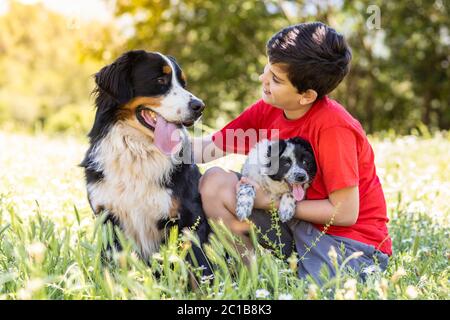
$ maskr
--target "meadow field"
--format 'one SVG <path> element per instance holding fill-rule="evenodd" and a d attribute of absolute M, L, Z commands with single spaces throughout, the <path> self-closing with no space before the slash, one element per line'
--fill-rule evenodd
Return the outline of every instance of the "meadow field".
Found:
<path fill-rule="evenodd" d="M 365 283 L 348 273 L 338 271 L 338 277 L 319 286 L 311 281 L 297 279 L 295 259 L 288 264 L 259 248 L 252 268 L 245 267 L 234 247 L 236 239 L 223 227 L 218 226 L 209 246 L 205 250 L 216 266 L 214 279 L 203 278 L 195 291 L 190 289 L 189 274 L 200 272 L 185 263 L 184 257 L 189 251 L 189 241 L 196 241 L 189 235 L 173 230 L 167 242 L 153 258 L 149 267 L 137 258 L 133 252 L 131 243 L 124 241 L 125 250 L 114 254 L 107 263 L 101 259 L 101 249 L 108 241 L 111 231 L 106 227 L 99 227 L 90 210 L 86 196 L 83 172 L 78 166 L 87 148 L 87 140 L 68 136 L 50 137 L 43 134 L 33 135 L 0 132 L 0 299 L 294 299 L 449 299 L 450 219 L 450 134 L 445 132 L 427 133 L 397 137 L 394 133 L 369 137 L 375 151 L 378 174 L 382 182 L 388 204 L 389 226 L 394 248 L 394 254 L 386 271 L 370 273 Z M 244 159 L 239 156 L 230 156 L 202 166 L 202 171 L 213 165 L 238 170 Z"/>

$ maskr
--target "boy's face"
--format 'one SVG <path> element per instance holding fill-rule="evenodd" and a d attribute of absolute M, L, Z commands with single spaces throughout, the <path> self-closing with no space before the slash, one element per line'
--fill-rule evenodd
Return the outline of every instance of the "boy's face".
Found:
<path fill-rule="evenodd" d="M 294 110 L 299 107 L 298 102 L 301 97 L 296 88 L 292 84 L 288 78 L 287 72 L 282 69 L 280 65 L 272 64 L 269 61 L 264 68 L 264 72 L 260 75 L 259 79 L 262 83 L 262 99 L 267 103 L 278 107 L 285 110 Z"/>

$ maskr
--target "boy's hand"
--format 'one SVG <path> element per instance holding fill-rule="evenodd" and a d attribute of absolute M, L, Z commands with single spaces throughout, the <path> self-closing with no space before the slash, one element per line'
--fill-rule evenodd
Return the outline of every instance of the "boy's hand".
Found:
<path fill-rule="evenodd" d="M 271 198 L 269 194 L 263 189 L 262 189 L 260 185 L 251 179 L 247 177 L 241 177 L 240 181 L 236 184 L 236 193 L 241 184 L 249 184 L 253 186 L 255 190 L 254 208 L 257 209 L 270 210 L 271 208 Z M 275 204 L 277 209 L 278 208 L 276 204 Z"/>

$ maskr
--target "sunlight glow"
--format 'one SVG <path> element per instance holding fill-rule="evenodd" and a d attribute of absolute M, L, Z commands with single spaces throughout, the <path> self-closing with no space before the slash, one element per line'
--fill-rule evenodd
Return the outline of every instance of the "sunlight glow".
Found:
<path fill-rule="evenodd" d="M 111 20 L 113 17 L 114 5 L 114 1 L 88 0 L 80 0 L 76 1 L 66 0 L 16 0 L 22 4 L 31 5 L 41 3 L 49 9 L 69 17 L 75 18 L 88 21 L 93 20 L 101 21 L 105 22 Z M 8 0 L 0 0 L 0 14 L 3 14 L 8 11 Z"/>

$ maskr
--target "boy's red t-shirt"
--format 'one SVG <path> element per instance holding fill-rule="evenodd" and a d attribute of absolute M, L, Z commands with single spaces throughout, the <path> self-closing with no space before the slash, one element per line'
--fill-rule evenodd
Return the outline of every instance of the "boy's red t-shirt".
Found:
<path fill-rule="evenodd" d="M 330 226 L 327 231 L 328 234 L 345 237 L 375 246 L 375 248 L 389 255 L 392 255 L 392 243 L 388 233 L 386 204 L 381 184 L 377 175 L 374 160 L 374 154 L 363 129 L 359 122 L 350 115 L 339 103 L 325 96 L 314 103 L 307 113 L 297 120 L 289 120 L 285 118 L 283 110 L 268 104 L 261 100 L 252 105 L 234 120 L 213 135 L 213 141 L 218 147 L 227 152 L 247 154 L 254 143 L 250 143 L 248 138 L 243 144 L 241 139 L 227 138 L 227 129 L 229 136 L 237 129 L 249 133 L 246 137 L 256 136 L 256 140 L 280 138 L 286 139 L 298 136 L 310 142 L 314 151 L 317 164 L 317 174 L 311 186 L 307 189 L 306 196 L 308 200 L 326 199 L 333 191 L 353 186 L 359 186 L 360 206 L 359 215 L 356 223 L 351 226 Z M 314 224 L 318 228 L 323 231 L 323 225 Z"/>

